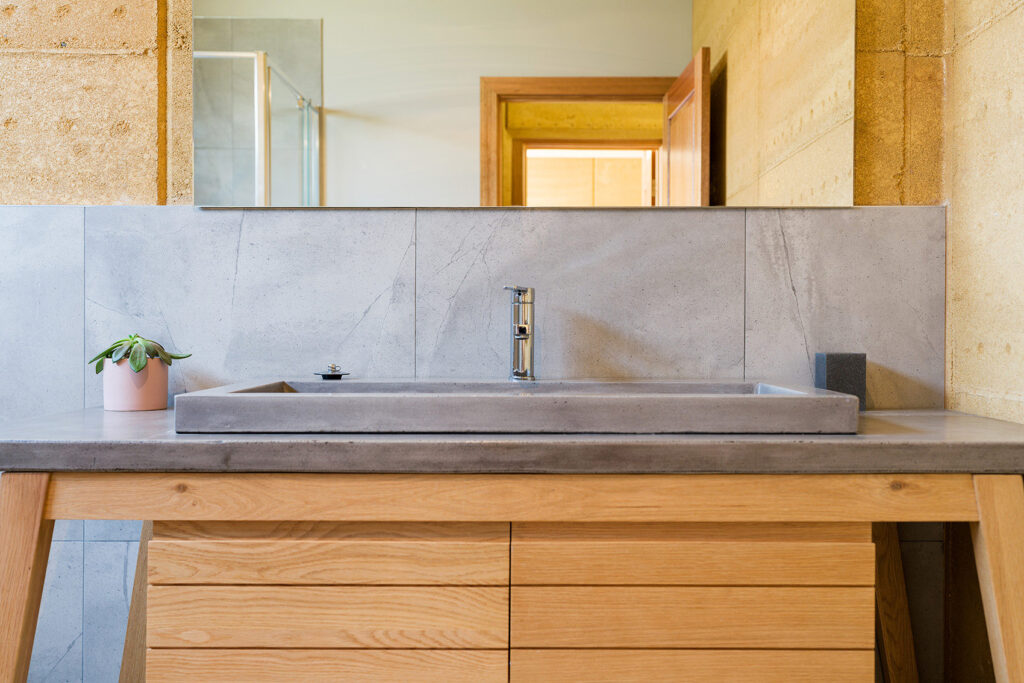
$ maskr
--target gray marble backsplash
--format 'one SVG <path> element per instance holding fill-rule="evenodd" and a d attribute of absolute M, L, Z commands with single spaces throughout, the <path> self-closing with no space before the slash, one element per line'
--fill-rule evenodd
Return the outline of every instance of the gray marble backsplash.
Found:
<path fill-rule="evenodd" d="M 537 289 L 537 373 L 542 378 L 762 378 L 809 384 L 815 351 L 866 352 L 869 361 L 868 402 L 871 408 L 942 408 L 944 372 L 944 209 L 940 207 L 868 207 L 848 209 L 674 209 L 640 210 L 444 209 L 201 210 L 185 207 L 0 207 L 0 420 L 102 404 L 101 381 L 84 362 L 109 341 L 134 331 L 195 355 L 172 368 L 172 394 L 262 377 L 302 377 L 332 361 L 361 377 L 504 377 L 507 373 L 508 283 Z M 116 681 L 139 531 L 138 523 L 80 521 L 57 524 L 30 678 L 34 681 Z"/>

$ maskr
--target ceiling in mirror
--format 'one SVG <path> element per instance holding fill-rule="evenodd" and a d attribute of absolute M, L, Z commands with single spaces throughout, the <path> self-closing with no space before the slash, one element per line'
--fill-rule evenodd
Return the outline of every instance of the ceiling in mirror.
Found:
<path fill-rule="evenodd" d="M 360 1 L 194 0 L 195 203 L 210 206 L 475 206 L 485 205 L 640 206 L 666 203 L 670 184 L 679 202 L 694 188 L 699 201 L 702 169 L 677 171 L 669 184 L 666 163 L 701 151 L 700 110 L 666 122 L 665 95 L 694 57 L 691 42 L 692 0 L 505 0 L 400 0 Z M 680 141 L 676 156 L 663 145 L 666 128 Z M 580 86 L 580 77 L 602 77 L 608 81 Z M 527 78 L 547 79 L 517 90 Z M 674 105 L 682 113 L 687 106 L 685 97 Z"/>

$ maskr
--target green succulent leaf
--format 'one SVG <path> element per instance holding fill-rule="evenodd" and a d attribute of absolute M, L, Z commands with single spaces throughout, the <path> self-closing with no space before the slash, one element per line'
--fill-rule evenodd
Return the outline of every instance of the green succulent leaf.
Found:
<path fill-rule="evenodd" d="M 113 353 L 110 356 L 110 360 L 114 363 L 121 361 L 130 351 L 131 347 L 128 343 L 124 343 L 114 349 Z"/>
<path fill-rule="evenodd" d="M 108 357 L 111 353 L 118 345 L 127 340 L 121 340 L 118 342 L 116 342 L 106 349 L 98 354 L 89 361 L 90 364 L 102 358 Z"/>
<path fill-rule="evenodd" d="M 179 354 L 169 353 L 160 343 L 144 338 L 137 334 L 133 334 L 118 340 L 91 359 L 89 363 L 97 363 L 95 370 L 97 374 L 102 372 L 105 360 L 110 359 L 113 363 L 117 363 L 127 358 L 133 371 L 140 372 L 146 365 L 149 358 L 158 358 L 168 366 L 172 364 L 173 360 L 188 358 L 192 354 Z"/>
<path fill-rule="evenodd" d="M 133 371 L 137 373 L 142 371 L 146 367 L 148 360 L 144 344 L 138 343 L 133 346 L 129 355 L 129 364 Z"/>

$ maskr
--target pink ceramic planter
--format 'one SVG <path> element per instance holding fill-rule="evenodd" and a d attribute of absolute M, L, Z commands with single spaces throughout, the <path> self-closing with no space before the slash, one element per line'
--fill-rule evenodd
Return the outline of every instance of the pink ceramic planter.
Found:
<path fill-rule="evenodd" d="M 127 358 L 115 364 L 107 362 L 101 374 L 103 378 L 104 408 L 109 411 L 135 411 L 162 410 L 167 408 L 168 374 L 167 367 L 159 358 L 150 358 L 145 368 L 139 373 L 133 372 Z"/>

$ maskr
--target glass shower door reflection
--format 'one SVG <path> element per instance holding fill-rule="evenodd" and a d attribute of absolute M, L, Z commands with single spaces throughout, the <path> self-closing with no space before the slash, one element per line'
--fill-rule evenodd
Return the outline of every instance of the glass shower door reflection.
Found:
<path fill-rule="evenodd" d="M 270 169 L 271 206 L 319 206 L 319 111 L 292 83 L 289 78 L 271 63 L 269 67 L 270 99 Z"/>
<path fill-rule="evenodd" d="M 265 52 L 229 52 L 196 51 L 194 55 L 194 125 L 195 203 L 202 206 L 319 206 L 320 200 L 319 108 L 301 93 Z"/>

